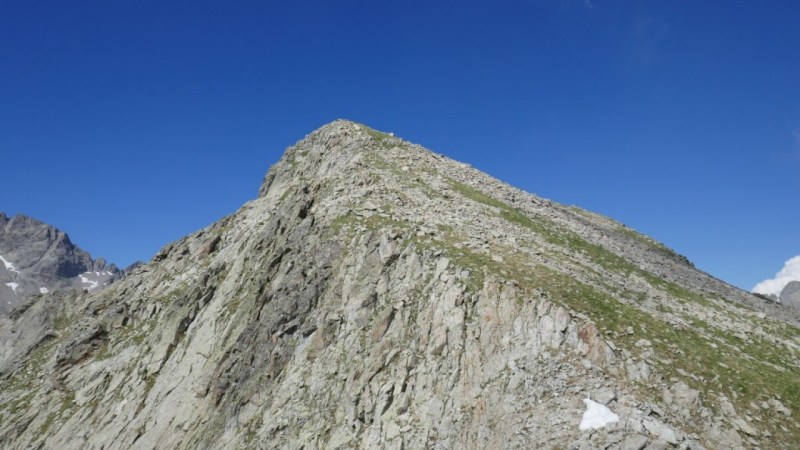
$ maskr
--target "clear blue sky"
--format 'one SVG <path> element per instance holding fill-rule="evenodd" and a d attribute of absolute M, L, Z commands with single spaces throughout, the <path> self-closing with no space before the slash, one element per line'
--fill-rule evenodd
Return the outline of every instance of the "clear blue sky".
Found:
<path fill-rule="evenodd" d="M 65 230 L 78 245 L 123 267 L 137 259 L 148 260 L 161 246 L 210 223 L 255 197 L 264 173 L 289 145 L 336 117 L 362 122 L 470 164 L 529 192 L 608 215 L 666 243 L 714 275 L 747 289 L 778 271 L 786 260 L 800 253 L 800 1 L 729 2 L 572 0 L 391 2 L 369 1 L 35 1 L 0 2 L 0 211 L 32 215 Z"/>

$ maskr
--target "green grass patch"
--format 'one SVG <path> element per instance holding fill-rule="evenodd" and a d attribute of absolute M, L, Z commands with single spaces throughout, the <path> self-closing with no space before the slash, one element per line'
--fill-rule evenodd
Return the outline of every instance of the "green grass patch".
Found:
<path fill-rule="evenodd" d="M 461 183 L 452 179 L 448 179 L 451 185 L 453 190 L 459 193 L 465 197 L 482 204 L 506 210 L 513 209 L 504 203 L 485 194 L 479 190 L 463 183 Z"/>
<path fill-rule="evenodd" d="M 483 204 L 499 209 L 499 216 L 508 221 L 533 232 L 544 238 L 549 243 L 585 255 L 592 261 L 607 270 L 625 275 L 636 274 L 642 277 L 650 284 L 680 301 L 690 301 L 708 306 L 716 307 L 702 296 L 687 289 L 673 282 L 666 280 L 641 269 L 627 260 L 599 245 L 591 243 L 582 238 L 575 233 L 560 227 L 549 219 L 540 217 L 533 219 L 523 212 L 487 195 L 472 187 L 453 180 L 449 180 L 454 190 L 468 198 Z M 638 239 L 651 245 L 658 244 L 631 230 L 626 230 Z M 665 247 L 661 250 L 678 256 Z"/>
<path fill-rule="evenodd" d="M 373 129 L 363 125 L 361 125 L 368 135 L 380 146 L 386 148 L 390 148 L 393 144 L 394 138 L 388 134 Z"/>

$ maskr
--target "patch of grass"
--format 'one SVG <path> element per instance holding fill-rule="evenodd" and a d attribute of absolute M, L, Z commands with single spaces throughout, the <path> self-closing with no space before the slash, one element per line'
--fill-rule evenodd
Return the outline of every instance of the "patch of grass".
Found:
<path fill-rule="evenodd" d="M 465 197 L 477 202 L 504 210 L 512 209 L 508 205 L 483 193 L 483 192 L 470 186 L 451 179 L 449 179 L 452 189 L 459 193 Z"/>
<path fill-rule="evenodd" d="M 51 426 L 57 415 L 56 413 L 50 413 L 42 424 L 37 432 L 37 435 L 41 437 L 41 436 L 45 435 Z"/>
<path fill-rule="evenodd" d="M 58 413 L 62 416 L 65 412 L 73 407 L 75 403 L 75 393 L 71 391 L 67 392 L 62 400 L 62 404 Z"/>
<path fill-rule="evenodd" d="M 567 206 L 569 210 L 583 217 L 593 221 L 598 220 L 602 220 L 613 225 L 616 232 L 625 236 L 630 239 L 635 240 L 648 246 L 653 249 L 661 252 L 673 259 L 682 261 L 693 266 L 693 264 L 684 256 L 679 254 L 662 243 L 643 234 L 639 233 L 632 229 L 609 218 L 583 209 L 576 206 Z"/>
<path fill-rule="evenodd" d="M 453 180 L 449 180 L 454 190 L 468 198 L 483 204 L 499 209 L 499 216 L 505 220 L 536 233 L 552 244 L 560 247 L 564 247 L 587 256 L 596 263 L 609 270 L 626 274 L 634 272 L 643 272 L 623 258 L 598 245 L 590 243 L 571 231 L 562 229 L 549 219 L 538 217 L 534 220 L 523 212 L 485 194 L 476 189 L 462 183 Z"/>
<path fill-rule="evenodd" d="M 30 401 L 36 393 L 34 392 L 28 392 L 7 403 L 3 409 L 9 412 L 12 417 L 19 415 L 23 411 L 29 409 L 30 405 Z"/>
<path fill-rule="evenodd" d="M 66 330 L 69 326 L 71 322 L 69 317 L 65 314 L 62 314 L 55 317 L 53 321 L 53 327 L 55 331 L 61 331 Z"/>
<path fill-rule="evenodd" d="M 693 267 L 695 265 L 684 256 L 679 254 L 664 244 L 624 226 L 620 226 L 615 230 L 631 239 L 638 241 L 666 255 L 672 259 L 681 261 Z"/>
<path fill-rule="evenodd" d="M 360 125 L 372 139 L 378 144 L 382 147 L 389 148 L 393 145 L 394 138 L 388 134 L 373 129 L 363 125 Z"/>
<path fill-rule="evenodd" d="M 234 315 L 238 310 L 240 305 L 241 305 L 241 299 L 237 297 L 237 298 L 232 299 L 227 302 L 226 307 L 227 310 L 230 315 Z"/>
<path fill-rule="evenodd" d="M 95 355 L 95 360 L 100 361 L 106 360 L 110 358 L 114 355 L 113 348 L 109 341 L 104 341 L 100 347 L 97 351 Z"/>
<path fill-rule="evenodd" d="M 44 365 L 51 355 L 51 351 L 58 342 L 55 338 L 50 338 L 39 344 L 31 353 L 29 357 L 30 363 L 28 367 L 35 372 L 39 370 Z"/>
<path fill-rule="evenodd" d="M 449 180 L 454 190 L 471 199 L 483 204 L 499 209 L 499 216 L 510 222 L 534 232 L 544 238 L 549 243 L 584 255 L 597 264 L 607 270 L 627 276 L 634 273 L 642 277 L 651 285 L 660 289 L 680 301 L 690 301 L 708 306 L 715 306 L 702 296 L 687 289 L 673 282 L 666 280 L 641 269 L 627 260 L 599 245 L 591 243 L 572 232 L 561 228 L 549 219 L 538 217 L 534 220 L 523 212 L 500 201 L 484 194 L 476 189 L 453 180 Z M 631 230 L 627 230 L 633 235 L 651 245 L 656 245 L 655 241 L 651 241 Z M 665 247 L 662 251 L 675 253 Z"/>

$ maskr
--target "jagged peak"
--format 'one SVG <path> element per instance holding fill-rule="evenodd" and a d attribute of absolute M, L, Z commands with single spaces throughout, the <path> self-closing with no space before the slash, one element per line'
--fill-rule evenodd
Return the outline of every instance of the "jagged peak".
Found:
<path fill-rule="evenodd" d="M 112 280 L 119 270 L 113 265 L 109 265 L 103 258 L 93 259 L 90 254 L 73 243 L 65 232 L 36 218 L 21 214 L 17 214 L 8 219 L 4 213 L 0 219 L 0 254 L 8 263 L 5 271 L 0 271 L 0 286 L 7 286 L 11 289 L 0 289 L 0 317 L 4 314 L 33 296 L 90 287 L 92 289 Z M 12 271 L 7 270 L 9 266 L 14 267 Z"/>

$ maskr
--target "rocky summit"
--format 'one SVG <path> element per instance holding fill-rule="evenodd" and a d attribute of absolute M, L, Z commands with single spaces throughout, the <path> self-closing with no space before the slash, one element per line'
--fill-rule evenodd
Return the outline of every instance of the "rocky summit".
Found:
<path fill-rule="evenodd" d="M 39 295 L 45 295 L 58 291 L 77 289 L 97 290 L 119 278 L 123 274 L 113 265 L 109 265 L 102 258 L 95 260 L 89 254 L 72 243 L 66 233 L 36 219 L 20 214 L 10 218 L 0 211 L 0 316 L 3 316 L 16 307 Z"/>
<path fill-rule="evenodd" d="M 527 194 L 463 164 L 362 125 L 336 120 L 297 142 L 267 174 L 256 198 L 228 217 L 163 248 L 152 260 L 102 291 L 43 297 L 12 312 L 2 331 L 11 338 L 0 357 L 0 448 L 118 449 L 185 448 L 351 449 L 360 448 L 417 449 L 685 449 L 800 449 L 800 311 L 748 294 L 694 268 L 685 257 L 609 218 Z"/>

